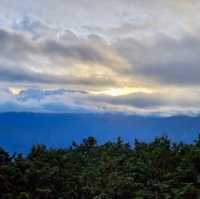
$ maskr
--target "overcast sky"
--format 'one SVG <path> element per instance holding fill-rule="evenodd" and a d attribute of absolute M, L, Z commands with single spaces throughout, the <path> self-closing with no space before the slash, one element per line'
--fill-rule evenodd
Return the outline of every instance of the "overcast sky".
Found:
<path fill-rule="evenodd" d="M 196 0 L 103 0 L 41 0 L 0 0 L 0 112 L 11 111 L 63 112 L 115 112 L 139 114 L 172 115 L 177 114 L 199 114 L 200 108 L 200 17 L 199 13 L 200 7 L 200 1 Z"/>

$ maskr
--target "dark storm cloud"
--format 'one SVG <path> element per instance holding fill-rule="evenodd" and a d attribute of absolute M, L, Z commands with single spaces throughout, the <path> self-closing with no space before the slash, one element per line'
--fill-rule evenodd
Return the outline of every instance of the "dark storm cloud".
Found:
<path fill-rule="evenodd" d="M 50 39 L 34 40 L 23 34 L 5 29 L 0 29 L 0 54 L 2 65 L 5 65 L 1 68 L 1 80 L 14 81 L 48 83 L 62 84 L 69 83 L 68 79 L 76 84 L 77 81 L 70 78 L 58 77 L 53 75 L 53 67 L 51 73 L 47 75 L 38 73 L 34 74 L 34 71 L 24 71 L 25 65 L 32 65 L 33 60 L 37 65 L 42 65 L 42 60 L 40 63 L 40 59 L 48 58 L 52 64 L 59 68 L 59 64 L 63 64 L 67 67 L 72 67 L 75 63 L 84 64 L 90 64 L 90 68 L 94 64 L 104 65 L 105 67 L 110 68 L 119 76 L 126 76 L 132 78 L 139 77 L 145 79 L 145 81 L 152 80 L 160 84 L 169 85 L 186 85 L 190 86 L 200 83 L 199 77 L 200 73 L 199 65 L 200 61 L 199 55 L 200 49 L 200 42 L 199 38 L 188 34 L 184 35 L 180 39 L 170 37 L 166 35 L 161 34 L 146 43 L 142 41 L 132 38 L 119 39 L 109 45 L 98 35 L 92 35 L 85 39 L 84 40 L 71 33 L 67 32 L 62 38 L 63 40 Z M 80 84 L 92 85 L 92 83 L 95 85 L 104 83 L 105 78 L 102 82 L 89 79 L 80 79 Z M 23 67 L 17 67 L 12 70 L 9 66 L 9 64 L 17 63 Z M 119 67 L 121 64 L 117 58 L 124 60 L 128 64 L 121 67 Z M 106 54 L 108 53 L 115 55 L 111 58 Z M 105 52 L 101 48 L 108 49 Z M 104 85 L 107 83 L 112 83 L 107 80 Z M 8 72 L 10 74 L 10 78 L 7 76 Z M 38 66 L 45 68 L 45 66 Z"/>
<path fill-rule="evenodd" d="M 14 61 L 19 60 L 23 58 L 25 62 L 27 60 L 27 56 L 31 55 L 30 54 L 30 53 L 34 53 L 34 48 L 30 42 L 22 35 L 5 29 L 0 29 L 0 55 L 1 59 L 6 59 L 6 58 L 11 61 Z"/>
<path fill-rule="evenodd" d="M 133 79 L 137 77 L 145 79 L 146 82 L 151 81 L 156 81 L 158 84 L 185 85 L 191 86 L 200 82 L 198 76 L 200 75 L 199 66 L 200 60 L 199 56 L 200 48 L 200 42 L 199 38 L 190 34 L 183 34 L 181 38 L 174 38 L 168 35 L 160 34 L 145 41 L 130 37 L 118 39 L 108 45 L 99 35 L 90 35 L 86 40 L 79 37 L 71 31 L 66 31 L 61 37 L 61 39 L 56 39 L 55 35 L 49 38 L 42 37 L 33 41 L 29 36 L 25 34 L 5 29 L 0 29 L 0 55 L 2 64 L 4 65 L 8 64 L 7 70 L 9 70 L 9 64 L 16 63 L 20 65 L 30 65 L 38 67 L 45 67 L 42 60 L 48 58 L 52 66 L 52 74 L 55 66 L 57 69 L 63 64 L 67 69 L 77 64 L 86 65 L 100 65 L 99 70 L 101 70 L 101 64 L 120 76 L 126 76 Z M 35 82 L 39 79 L 41 83 L 53 82 L 56 83 L 67 83 L 67 81 L 59 78 L 49 81 L 48 78 L 33 78 L 31 74 L 27 75 L 26 82 L 30 77 L 30 81 Z M 26 17 L 22 27 L 25 28 L 28 23 L 29 30 L 34 30 L 38 26 L 36 22 L 29 22 Z M 90 80 L 86 79 L 81 81 L 81 83 L 89 84 Z M 25 74 L 22 70 L 21 80 L 25 79 Z M 21 75 L 13 75 L 14 80 Z M 120 62 L 119 59 L 124 60 L 124 64 Z M 113 54 L 112 58 L 107 55 Z M 31 25 L 33 25 L 33 29 L 31 29 Z M 3 76 L 1 79 L 5 79 Z"/>
<path fill-rule="evenodd" d="M 65 46 L 55 41 L 47 41 L 42 44 L 42 48 L 41 50 L 48 56 L 54 56 L 55 60 L 56 59 L 59 57 L 63 59 L 70 58 L 68 59 L 73 59 L 76 61 L 78 60 L 83 62 L 98 63 L 109 63 L 109 61 L 104 55 L 99 52 L 93 47 L 86 44 L 70 45 Z"/>
<path fill-rule="evenodd" d="M 194 86 L 200 84 L 200 60 L 196 63 L 189 62 L 187 61 L 183 62 L 181 61 L 176 63 L 176 62 L 162 64 L 162 63 L 158 65 L 148 65 L 144 67 L 139 67 L 134 71 L 137 73 L 142 76 L 151 78 L 156 81 L 162 84 L 171 85 L 183 86 L 185 85 L 190 86 Z"/>
<path fill-rule="evenodd" d="M 1 59 L 10 62 L 26 63 L 28 66 L 32 62 L 38 62 L 38 66 L 41 60 L 48 58 L 52 64 L 57 66 L 55 67 L 59 67 L 59 65 L 63 64 L 67 67 L 70 67 L 78 63 L 83 64 L 87 64 L 96 65 L 94 64 L 102 65 L 111 66 L 119 64 L 118 60 L 116 60 L 107 56 L 106 52 L 102 50 L 110 47 L 105 43 L 103 43 L 103 39 L 99 36 L 91 35 L 84 39 L 77 37 L 73 32 L 64 30 L 64 34 L 60 35 L 60 39 L 57 39 L 57 35 L 52 36 L 49 38 L 42 37 L 37 40 L 33 39 L 28 35 L 21 33 L 4 29 L 0 29 L 0 40 L 1 44 L 0 49 L 0 55 Z M 111 55 L 113 53 L 110 49 Z"/>
<path fill-rule="evenodd" d="M 171 84 L 171 85 L 194 86 L 200 83 L 200 59 L 199 55 L 200 49 L 200 42 L 199 38 L 186 35 L 179 39 L 169 37 L 165 35 L 160 35 L 160 36 L 146 44 L 142 41 L 138 41 L 132 38 L 127 38 L 119 41 L 114 44 L 115 48 L 119 51 L 122 57 L 123 57 L 129 62 L 130 66 L 129 68 L 122 68 L 120 72 L 128 76 L 138 76 L 142 77 L 145 81 L 152 80 L 160 84 L 166 85 Z"/>

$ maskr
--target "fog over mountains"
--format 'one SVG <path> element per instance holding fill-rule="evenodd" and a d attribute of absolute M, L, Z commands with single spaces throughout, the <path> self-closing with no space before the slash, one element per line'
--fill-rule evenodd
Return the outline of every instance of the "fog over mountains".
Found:
<path fill-rule="evenodd" d="M 31 88 L 20 88 L 12 87 L 6 88 L 0 87 L 0 112 L 24 112 L 47 113 L 116 113 L 136 115 L 170 116 L 181 115 L 195 116 L 199 114 L 199 99 L 197 95 L 190 95 L 182 96 L 177 98 L 173 93 L 173 90 L 167 94 L 170 99 L 167 99 L 166 96 L 161 93 L 152 93 L 144 90 L 143 92 L 136 90 L 130 94 L 126 94 L 130 90 L 123 90 L 123 94 L 114 89 L 108 90 L 106 94 L 104 93 L 94 91 L 67 89 L 62 88 L 56 89 L 43 89 L 35 87 Z"/>

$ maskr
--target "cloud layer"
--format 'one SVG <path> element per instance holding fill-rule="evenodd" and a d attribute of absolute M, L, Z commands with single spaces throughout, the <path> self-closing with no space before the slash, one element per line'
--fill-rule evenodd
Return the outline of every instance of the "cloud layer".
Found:
<path fill-rule="evenodd" d="M 0 17 L 0 79 L 1 111 L 29 111 L 34 107 L 36 111 L 42 112 L 99 111 L 132 113 L 137 114 L 199 114 L 199 98 L 200 88 L 199 84 L 200 68 L 199 64 L 200 38 L 198 33 L 200 29 L 199 11 L 200 5 L 197 0 L 183 1 L 146 0 L 104 1 L 99 2 L 87 0 L 76 1 L 61 0 L 58 6 L 55 1 L 47 0 L 40 2 L 36 0 L 29 3 L 23 0 L 19 2 L 1 0 Z M 48 8 L 44 12 L 43 7 Z"/>

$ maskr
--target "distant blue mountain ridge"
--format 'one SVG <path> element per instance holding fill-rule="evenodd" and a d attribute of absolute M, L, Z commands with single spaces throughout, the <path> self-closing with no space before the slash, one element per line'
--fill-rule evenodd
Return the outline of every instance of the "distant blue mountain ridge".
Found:
<path fill-rule="evenodd" d="M 190 143 L 195 140 L 200 132 L 200 116 L 193 117 L 189 116 L 158 117 L 152 116 L 139 116 L 133 115 L 111 114 L 81 114 L 77 113 L 61 114 L 31 113 L 0 113 L 0 146 L 1 146 L 11 153 L 16 152 L 20 152 L 27 153 L 32 144 L 36 144 L 41 143 L 46 145 L 49 147 L 68 147 L 73 141 L 80 142 L 84 138 L 88 136 L 93 136 L 97 139 L 98 143 L 103 143 L 107 141 L 114 141 L 117 137 L 121 137 L 126 141 L 133 143 L 134 139 L 138 139 L 142 141 L 150 141 L 158 136 L 167 135 L 172 141 L 179 142 Z"/>

